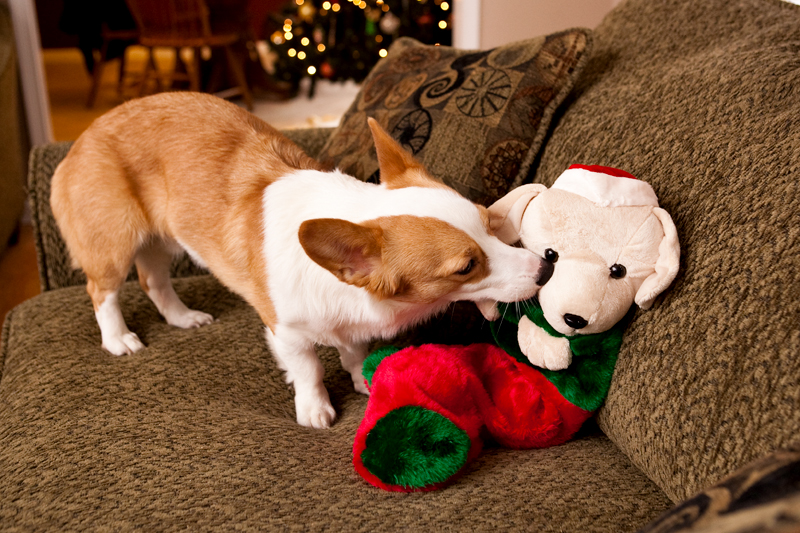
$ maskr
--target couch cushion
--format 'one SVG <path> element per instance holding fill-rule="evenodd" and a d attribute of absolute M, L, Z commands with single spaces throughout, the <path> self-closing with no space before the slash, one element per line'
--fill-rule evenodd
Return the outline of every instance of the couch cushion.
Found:
<path fill-rule="evenodd" d="M 149 347 L 132 357 L 114 357 L 102 351 L 90 301 L 81 286 L 47 292 L 19 306 L 7 318 L 3 338 L 4 365 L 0 379 L 0 520 L 4 528 L 26 530 L 144 529 L 149 530 L 257 530 L 296 529 L 316 531 L 441 530 L 618 531 L 636 529 L 669 508 L 670 500 L 597 430 L 585 431 L 567 445 L 541 450 L 515 451 L 490 446 L 455 484 L 438 492 L 406 495 L 384 492 L 365 483 L 353 470 L 351 455 L 354 435 L 366 407 L 366 397 L 353 392 L 350 376 L 340 368 L 335 350 L 320 349 L 327 372 L 326 383 L 340 418 L 330 430 L 312 430 L 295 424 L 292 394 L 267 350 L 257 313 L 208 276 L 175 280 L 177 291 L 188 305 L 214 314 L 218 321 L 197 330 L 180 330 L 166 325 L 136 283 L 125 284 L 120 297 L 127 322 Z"/>
<path fill-rule="evenodd" d="M 652 310 L 638 315 L 628 330 L 605 407 L 599 413 L 600 427 L 676 501 L 686 498 L 747 463 L 789 443 L 800 431 L 800 154 L 800 6 L 776 0 L 630 0 L 613 11 L 595 31 L 595 49 L 567 109 L 544 149 L 536 179 L 549 186 L 570 163 L 597 164 L 622 168 L 649 182 L 677 224 L 683 255 L 679 278 Z"/>
<path fill-rule="evenodd" d="M 377 157 L 366 118 L 372 116 L 435 175 L 472 200 L 487 204 L 502 196 L 512 187 L 521 183 L 540 147 L 555 110 L 569 92 L 582 68 L 591 43 L 589 30 L 577 29 L 510 44 L 487 51 L 465 51 L 443 46 L 425 46 L 410 38 L 402 38 L 393 43 L 387 56 L 376 65 L 365 80 L 358 96 L 320 153 L 320 158 L 363 180 L 377 181 Z"/>

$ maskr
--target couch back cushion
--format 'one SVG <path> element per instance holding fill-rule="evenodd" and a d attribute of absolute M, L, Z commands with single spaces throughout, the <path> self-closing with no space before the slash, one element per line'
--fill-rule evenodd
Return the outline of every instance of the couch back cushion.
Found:
<path fill-rule="evenodd" d="M 800 430 L 800 144 L 800 6 L 776 0 L 630 0 L 617 7 L 595 31 L 595 49 L 566 110 L 545 147 L 535 178 L 548 186 L 571 163 L 607 165 L 622 168 L 651 183 L 678 227 L 683 257 L 678 279 L 651 311 L 640 313 L 627 331 L 611 390 L 598 419 L 603 430 L 675 501 L 683 499 L 753 459 L 789 443 Z"/>

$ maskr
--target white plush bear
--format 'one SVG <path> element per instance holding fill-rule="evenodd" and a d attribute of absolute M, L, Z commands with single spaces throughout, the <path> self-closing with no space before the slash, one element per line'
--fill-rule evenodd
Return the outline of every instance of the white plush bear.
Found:
<path fill-rule="evenodd" d="M 510 244 L 520 241 L 524 247 L 545 258 L 553 267 L 552 276 L 540 290 L 538 297 L 545 320 L 555 331 L 566 336 L 594 334 L 607 331 L 624 317 L 634 302 L 643 309 L 649 308 L 657 296 L 669 286 L 678 272 L 680 252 L 676 228 L 669 214 L 658 206 L 658 200 L 651 186 L 627 173 L 611 167 L 573 165 L 558 178 L 551 188 L 536 184 L 520 186 L 489 207 L 491 226 L 500 239 Z M 572 356 L 568 339 L 551 335 L 523 315 L 519 320 L 518 340 L 520 348 L 533 365 L 552 370 L 563 370 L 571 364 Z"/>

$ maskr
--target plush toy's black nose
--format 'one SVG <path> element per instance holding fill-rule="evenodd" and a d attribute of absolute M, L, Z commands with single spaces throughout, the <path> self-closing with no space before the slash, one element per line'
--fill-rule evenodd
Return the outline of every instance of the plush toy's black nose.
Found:
<path fill-rule="evenodd" d="M 564 316 L 564 322 L 570 327 L 574 329 L 582 329 L 588 325 L 588 321 L 580 316 L 567 313 Z"/>
<path fill-rule="evenodd" d="M 546 284 L 548 280 L 552 277 L 554 269 L 553 263 L 549 261 L 542 261 L 538 274 L 537 285 L 542 286 Z"/>

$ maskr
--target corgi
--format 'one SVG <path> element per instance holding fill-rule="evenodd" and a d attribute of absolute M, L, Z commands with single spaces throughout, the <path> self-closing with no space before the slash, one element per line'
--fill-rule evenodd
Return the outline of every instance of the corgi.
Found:
<path fill-rule="evenodd" d="M 315 343 L 336 347 L 357 391 L 368 393 L 360 370 L 371 340 L 389 337 L 436 314 L 458 299 L 476 301 L 487 318 L 496 318 L 495 302 L 528 299 L 537 293 L 546 263 L 532 252 L 503 244 L 490 230 L 488 212 L 435 179 L 373 119 L 369 121 L 380 166 L 381 185 L 370 184 L 322 166 L 276 130 L 243 109 L 210 94 L 170 92 L 132 100 L 101 116 L 79 137 L 54 173 L 50 198 L 52 210 L 76 268 L 83 268 L 104 349 L 115 355 L 132 354 L 146 347 L 123 320 L 118 293 L 132 265 L 136 264 L 140 284 L 167 323 L 185 329 L 213 323 L 212 315 L 185 307 L 171 285 L 169 270 L 174 255 L 185 252 L 256 309 L 265 326 L 267 341 L 288 382 L 294 387 L 297 423 L 314 428 L 329 428 L 336 416 L 323 381 L 323 367 L 315 351 Z"/>

